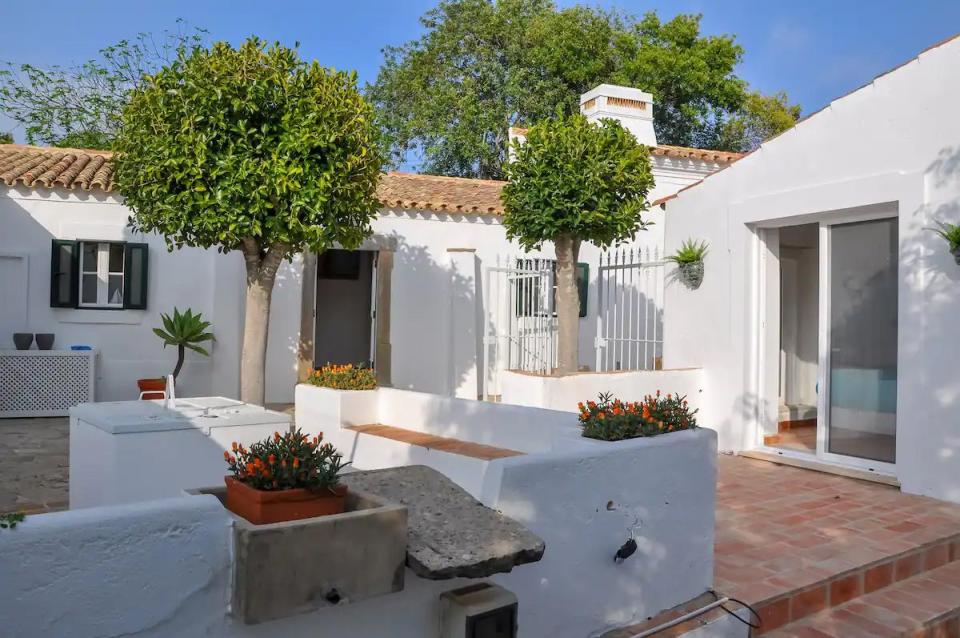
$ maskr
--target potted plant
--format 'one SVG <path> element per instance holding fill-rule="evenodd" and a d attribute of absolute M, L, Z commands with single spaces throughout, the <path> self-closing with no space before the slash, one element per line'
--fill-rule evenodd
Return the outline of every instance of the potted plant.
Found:
<path fill-rule="evenodd" d="M 957 264 L 960 265 L 960 225 L 937 221 L 936 220 L 937 228 L 930 228 L 947 242 L 949 246 L 949 251 L 953 256 Z"/>
<path fill-rule="evenodd" d="M 697 289 L 702 282 L 704 274 L 704 259 L 707 253 L 708 246 L 707 242 L 696 242 L 691 239 L 684 241 L 676 253 L 667 257 L 666 260 L 677 264 L 679 277 L 682 282 L 691 289 Z"/>
<path fill-rule="evenodd" d="M 199 344 L 214 340 L 213 334 L 207 331 L 211 323 L 203 320 L 201 313 L 194 313 L 188 308 L 183 314 L 175 307 L 172 317 L 166 314 L 161 314 L 163 328 L 154 328 L 153 332 L 163 340 L 164 349 L 169 345 L 176 346 L 178 350 L 178 358 L 173 372 L 175 383 L 184 363 L 186 349 L 192 350 L 205 356 L 209 356 L 208 351 Z M 161 378 L 138 379 L 138 386 L 145 399 L 164 399 L 165 379 Z"/>
<path fill-rule="evenodd" d="M 251 444 L 249 449 L 237 443 L 232 443 L 232 452 L 224 451 L 224 458 L 232 474 L 225 477 L 227 508 L 254 524 L 266 524 L 343 513 L 347 488 L 339 483 L 340 472 L 345 464 L 342 457 L 330 443 L 322 444 L 322 435 L 310 439 L 298 429 L 281 435 L 275 432 L 273 437 Z"/>

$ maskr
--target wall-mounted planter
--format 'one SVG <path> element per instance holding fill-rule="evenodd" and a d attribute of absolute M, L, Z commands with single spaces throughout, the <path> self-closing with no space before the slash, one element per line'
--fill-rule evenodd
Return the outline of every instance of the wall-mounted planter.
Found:
<path fill-rule="evenodd" d="M 678 277 L 683 284 L 692 290 L 698 289 L 703 280 L 704 274 L 704 262 L 702 261 L 684 263 L 678 264 Z"/>
<path fill-rule="evenodd" d="M 350 490 L 347 495 L 344 513 L 279 523 L 255 525 L 234 513 L 234 570 L 231 614 L 246 624 L 255 624 L 403 590 L 408 531 L 407 508 L 361 491 Z M 225 487 L 187 491 L 194 494 L 213 494 L 225 502 Z"/>

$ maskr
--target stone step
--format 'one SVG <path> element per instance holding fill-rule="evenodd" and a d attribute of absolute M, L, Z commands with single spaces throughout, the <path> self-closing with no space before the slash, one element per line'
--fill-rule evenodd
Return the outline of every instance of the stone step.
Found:
<path fill-rule="evenodd" d="M 954 561 L 855 598 L 841 605 L 821 611 L 764 634 L 770 638 L 848 638 L 939 637 L 948 638 L 960 636 L 960 562 Z"/>
<path fill-rule="evenodd" d="M 436 450 L 444 452 L 486 461 L 522 455 L 524 453 L 518 451 L 465 441 L 402 428 L 383 424 L 368 424 L 362 425 L 343 426 L 345 430 L 350 430 L 361 434 L 389 439 L 432 450 Z"/>
<path fill-rule="evenodd" d="M 896 589 L 909 579 L 921 579 L 946 567 L 951 568 L 943 573 L 949 578 L 960 573 L 960 534 L 918 548 L 895 554 L 819 580 L 813 583 L 775 596 L 753 604 L 761 619 L 761 627 L 751 635 L 779 635 L 776 630 L 815 615 L 828 612 L 890 589 Z M 955 591 L 954 603 L 960 607 L 960 591 Z M 819 636 L 815 632 L 809 636 Z"/>

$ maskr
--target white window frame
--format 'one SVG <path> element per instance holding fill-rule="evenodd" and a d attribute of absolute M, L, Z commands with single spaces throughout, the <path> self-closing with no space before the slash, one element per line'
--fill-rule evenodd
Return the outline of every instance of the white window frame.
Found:
<path fill-rule="evenodd" d="M 78 296 L 78 308 L 97 308 L 124 309 L 124 288 L 126 284 L 124 269 L 126 265 L 125 254 L 120 271 L 109 271 L 110 248 L 114 245 L 124 246 L 124 254 L 127 247 L 121 242 L 112 242 L 90 241 L 81 240 L 77 242 L 79 253 Z M 85 270 L 86 249 L 87 245 L 97 245 L 97 263 L 96 274 L 98 283 L 97 288 L 97 302 L 83 302 L 84 276 L 91 276 L 94 272 Z M 120 303 L 111 303 L 109 299 L 109 284 L 110 276 L 121 276 Z"/>

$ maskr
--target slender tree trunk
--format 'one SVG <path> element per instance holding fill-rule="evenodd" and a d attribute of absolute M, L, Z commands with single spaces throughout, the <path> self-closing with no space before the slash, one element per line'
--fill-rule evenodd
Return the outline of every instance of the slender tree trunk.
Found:
<path fill-rule="evenodd" d="M 173 371 L 174 383 L 177 380 L 185 359 L 185 347 L 182 345 L 178 345 L 178 356 L 177 363 Z"/>
<path fill-rule="evenodd" d="M 256 240 L 249 238 L 244 241 L 243 250 L 246 266 L 246 295 L 244 333 L 241 359 L 240 382 L 240 399 L 245 402 L 260 405 L 265 403 L 265 374 L 267 343 L 271 297 L 277 270 L 287 251 L 287 247 L 281 244 L 275 244 L 265 251 Z"/>
<path fill-rule="evenodd" d="M 554 241 L 557 261 L 557 293 L 556 298 L 558 325 L 558 374 L 569 374 L 577 371 L 579 367 L 579 298 L 576 283 L 576 264 L 579 254 L 580 240 L 568 235 L 562 235 Z"/>

